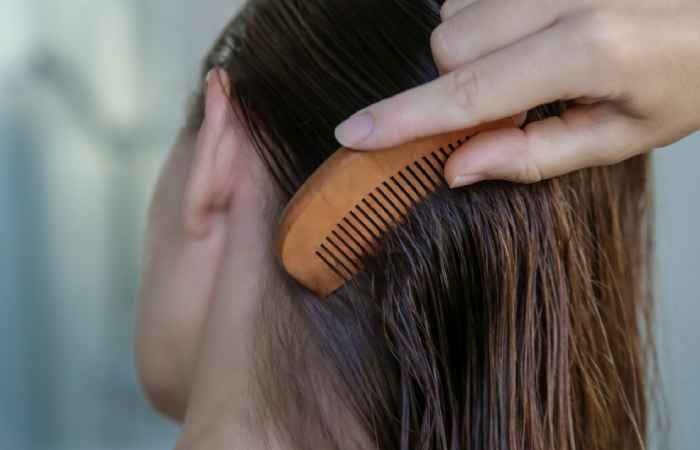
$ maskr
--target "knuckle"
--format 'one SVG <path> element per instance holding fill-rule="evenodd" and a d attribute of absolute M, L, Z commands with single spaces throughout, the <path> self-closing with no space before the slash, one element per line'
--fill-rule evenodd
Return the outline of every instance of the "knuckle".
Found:
<path fill-rule="evenodd" d="M 630 37 L 626 35 L 625 21 L 621 19 L 616 12 L 605 9 L 597 9 L 585 15 L 580 20 L 577 32 L 578 42 L 583 48 L 584 52 L 591 56 L 591 61 L 600 69 L 601 67 L 614 69 L 626 63 L 630 55 L 631 46 Z"/>
<path fill-rule="evenodd" d="M 476 70 L 471 67 L 463 67 L 451 73 L 451 79 L 449 85 L 449 94 L 458 108 L 463 112 L 472 112 L 477 108 L 478 98 L 480 94 L 480 80 Z"/>
<path fill-rule="evenodd" d="M 433 56 L 435 61 L 438 66 L 445 66 L 448 62 L 448 50 L 447 46 L 445 42 L 445 30 L 444 25 L 440 25 L 435 28 L 431 34 L 430 39 L 430 45 Z"/>
<path fill-rule="evenodd" d="M 518 154 L 513 156 L 518 159 L 517 170 L 515 174 L 517 182 L 528 184 L 532 184 L 537 183 L 545 179 L 544 170 L 537 156 L 537 152 L 541 152 L 546 145 L 542 135 L 543 131 L 543 122 L 533 122 L 525 126 L 524 133 L 526 140 L 526 144 L 519 150 Z"/>
<path fill-rule="evenodd" d="M 516 175 L 518 182 L 529 184 L 537 183 L 543 180 L 542 170 L 538 166 L 534 159 L 528 154 L 526 154 L 521 157 L 518 171 Z"/>

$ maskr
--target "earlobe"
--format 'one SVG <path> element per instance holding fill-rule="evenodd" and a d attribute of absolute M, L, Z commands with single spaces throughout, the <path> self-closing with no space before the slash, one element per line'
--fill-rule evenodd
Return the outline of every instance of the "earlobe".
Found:
<path fill-rule="evenodd" d="M 242 145 L 242 134 L 235 129 L 235 123 L 229 98 L 230 82 L 225 71 L 221 69 L 214 69 L 207 77 L 205 109 L 205 118 L 196 140 L 195 156 L 191 168 L 184 199 L 184 225 L 187 233 L 196 239 L 205 238 L 209 233 L 214 219 L 228 210 L 234 190 L 234 165 Z"/>

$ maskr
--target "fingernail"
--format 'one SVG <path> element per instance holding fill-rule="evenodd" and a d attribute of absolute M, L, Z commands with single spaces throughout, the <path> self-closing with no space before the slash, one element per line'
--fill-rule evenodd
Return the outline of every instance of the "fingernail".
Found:
<path fill-rule="evenodd" d="M 361 112 L 354 115 L 337 127 L 335 131 L 336 138 L 343 146 L 352 146 L 360 143 L 368 138 L 372 134 L 374 127 L 374 119 L 371 113 L 367 112 Z"/>
<path fill-rule="evenodd" d="M 461 175 L 454 178 L 448 181 L 450 188 L 457 188 L 462 187 L 476 183 L 482 181 L 483 177 L 478 174 L 464 174 L 466 175 Z"/>

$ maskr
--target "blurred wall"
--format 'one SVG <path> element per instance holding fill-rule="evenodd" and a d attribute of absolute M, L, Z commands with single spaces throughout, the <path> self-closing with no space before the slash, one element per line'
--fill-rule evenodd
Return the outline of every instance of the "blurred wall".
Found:
<path fill-rule="evenodd" d="M 194 86 L 201 57 L 240 2 L 235 0 L 186 1 L 182 0 L 123 0 L 119 2 L 76 0 L 4 0 L 0 17 L 0 300 L 0 448 L 30 450 L 141 450 L 173 447 L 177 433 L 176 427 L 153 414 L 145 403 L 137 383 L 132 360 L 132 321 L 145 208 L 162 157 L 169 147 L 182 120 L 185 100 Z M 698 374 L 700 365 L 696 343 L 700 342 L 700 328 L 694 324 L 700 313 L 700 295 L 695 284 L 700 268 L 700 238 L 696 232 L 700 223 L 700 175 L 700 133 L 656 154 L 658 225 L 657 229 L 660 357 L 672 421 L 672 449 L 692 450 L 700 439 Z"/>
<path fill-rule="evenodd" d="M 0 378 L 0 449 L 41 450 L 153 449 L 173 447 L 178 429 L 152 412 L 144 400 L 135 376 L 132 352 L 133 305 L 137 286 L 145 207 L 161 161 L 182 122 L 186 99 L 194 87 L 203 53 L 240 5 L 238 0 L 195 2 L 180 0 L 123 0 L 118 2 L 77 0 L 3 0 L 0 9 L 0 299 Z"/>
<path fill-rule="evenodd" d="M 700 319 L 700 176 L 700 132 L 695 134 L 669 147 L 655 151 L 656 208 L 657 322 L 658 349 L 663 387 L 667 402 L 668 420 L 670 424 L 670 450 L 697 450 L 700 440 L 700 327 L 697 323 Z"/>

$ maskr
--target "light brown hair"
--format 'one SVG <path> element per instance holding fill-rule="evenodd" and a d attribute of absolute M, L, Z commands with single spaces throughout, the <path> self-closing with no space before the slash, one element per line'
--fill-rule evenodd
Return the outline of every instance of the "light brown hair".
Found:
<path fill-rule="evenodd" d="M 589 169 L 532 185 L 488 182 L 457 190 L 441 189 L 415 208 L 406 222 L 387 234 L 378 253 L 363 263 L 367 270 L 323 303 L 288 279 L 287 295 L 272 296 L 264 302 L 261 316 L 258 366 L 261 415 L 294 449 L 329 448 L 524 450 L 629 450 L 646 448 L 648 368 L 652 365 L 649 162 L 645 155 L 614 166 Z M 440 2 L 428 0 L 252 0 L 225 30 L 204 63 L 203 74 L 215 65 L 226 69 L 232 80 L 234 97 L 250 136 L 277 181 L 284 204 L 318 165 L 337 148 L 332 128 L 353 112 L 373 102 L 438 77 L 429 49 L 429 35 L 438 23 Z M 561 113 L 568 104 L 559 101 L 530 110 L 528 122 Z M 190 125 L 195 128 L 202 122 L 201 96 L 191 114 Z"/>

